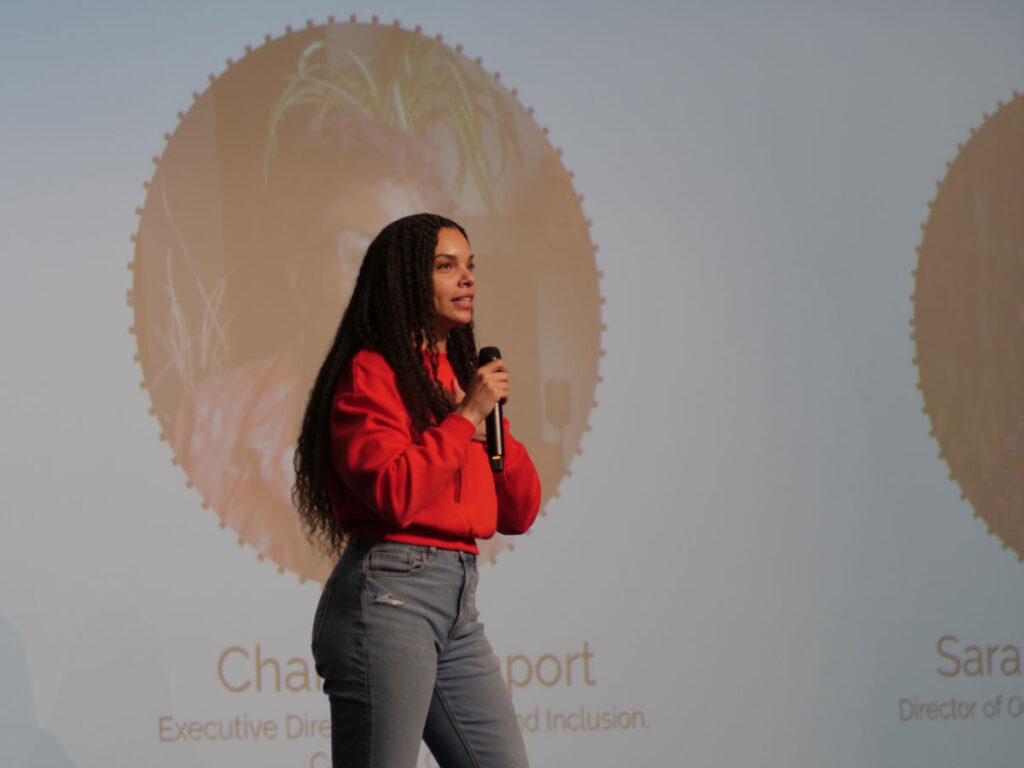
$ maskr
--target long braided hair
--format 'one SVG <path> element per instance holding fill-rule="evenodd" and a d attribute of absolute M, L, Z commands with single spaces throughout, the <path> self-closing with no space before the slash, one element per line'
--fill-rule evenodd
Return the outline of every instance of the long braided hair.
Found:
<path fill-rule="evenodd" d="M 336 523 L 327 490 L 327 474 L 332 471 L 329 419 L 337 386 L 355 354 L 362 349 L 372 349 L 384 357 L 396 375 L 400 394 L 415 429 L 420 433 L 455 410 L 453 402 L 436 380 L 438 369 L 437 339 L 434 311 L 433 264 L 439 229 L 452 227 L 466 236 L 464 229 L 453 221 L 435 214 L 417 214 L 389 223 L 370 244 L 362 263 L 349 304 L 343 314 L 332 345 L 318 373 L 307 404 L 294 458 L 296 478 L 292 492 L 293 502 L 311 542 L 333 555 L 343 550 L 346 536 Z M 466 390 L 475 370 L 476 349 L 472 323 L 447 332 L 446 353 L 461 387 Z M 424 365 L 421 346 L 427 350 L 429 369 Z"/>

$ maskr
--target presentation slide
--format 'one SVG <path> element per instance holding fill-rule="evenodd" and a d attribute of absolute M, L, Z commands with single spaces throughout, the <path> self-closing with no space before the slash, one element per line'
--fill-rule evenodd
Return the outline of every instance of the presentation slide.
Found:
<path fill-rule="evenodd" d="M 1003 0 L 854 2 L 641 0 L 636 4 L 575 1 L 333 1 L 9 2 L 0 7 L 0 184 L 3 473 L 0 500 L 0 765 L 12 768 L 331 768 L 331 712 L 310 649 L 313 614 L 336 557 L 311 544 L 292 503 L 293 457 L 306 401 L 374 235 L 392 219 L 428 210 L 464 226 L 476 260 L 476 342 L 499 347 L 512 375 L 506 415 L 541 477 L 541 512 L 528 534 L 480 540 L 478 604 L 534 768 L 1015 766 L 1024 752 L 1024 3 Z M 416 766 L 439 766 L 424 745 Z"/>

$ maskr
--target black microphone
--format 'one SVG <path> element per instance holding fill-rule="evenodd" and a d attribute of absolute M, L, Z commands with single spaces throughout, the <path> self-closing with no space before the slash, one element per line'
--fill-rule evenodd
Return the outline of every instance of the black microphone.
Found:
<path fill-rule="evenodd" d="M 504 447 L 503 430 L 502 401 L 497 402 L 492 412 L 486 418 L 486 437 L 488 457 L 492 471 L 496 473 L 503 471 L 503 463 L 505 451 Z M 501 358 L 501 354 L 498 348 L 491 346 L 480 349 L 479 363 L 481 367 L 493 361 Z"/>

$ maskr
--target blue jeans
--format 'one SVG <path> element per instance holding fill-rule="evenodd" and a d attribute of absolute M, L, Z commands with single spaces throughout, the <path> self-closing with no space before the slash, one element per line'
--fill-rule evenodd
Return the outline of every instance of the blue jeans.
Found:
<path fill-rule="evenodd" d="M 479 620 L 474 598 L 478 576 L 475 556 L 464 552 L 353 537 L 327 581 L 314 618 L 312 651 L 330 701 L 332 725 L 332 757 L 334 768 L 414 768 L 422 738 L 442 768 L 528 768 L 525 746 L 500 668 Z"/>

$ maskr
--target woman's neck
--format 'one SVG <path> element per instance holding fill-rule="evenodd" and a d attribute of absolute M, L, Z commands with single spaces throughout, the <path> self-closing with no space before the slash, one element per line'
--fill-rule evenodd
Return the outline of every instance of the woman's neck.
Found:
<path fill-rule="evenodd" d="M 429 348 L 438 353 L 446 353 L 446 335 L 439 338 L 432 347 L 428 347 L 428 341 L 425 336 L 425 334 L 420 334 L 420 339 L 419 348 L 423 351 L 428 351 Z"/>

